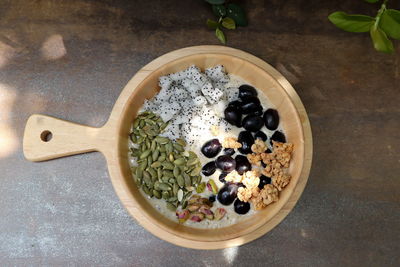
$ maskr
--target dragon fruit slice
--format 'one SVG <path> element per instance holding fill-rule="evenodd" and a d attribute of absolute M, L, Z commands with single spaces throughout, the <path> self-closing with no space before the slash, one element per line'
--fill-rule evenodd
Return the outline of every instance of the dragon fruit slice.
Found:
<path fill-rule="evenodd" d="M 201 107 L 207 103 L 207 101 L 205 97 L 203 96 L 197 96 L 197 97 L 193 99 L 194 105 L 197 105 L 195 106 Z"/>
<path fill-rule="evenodd" d="M 229 77 L 226 75 L 225 70 L 223 65 L 218 65 L 211 68 L 209 68 L 205 70 L 205 74 L 213 81 L 220 81 L 225 83 L 229 81 Z"/>
<path fill-rule="evenodd" d="M 170 120 L 181 110 L 181 106 L 176 102 L 172 103 L 166 102 L 162 102 L 164 103 L 161 103 L 158 110 L 153 112 L 159 115 L 164 122 L 166 122 Z"/>

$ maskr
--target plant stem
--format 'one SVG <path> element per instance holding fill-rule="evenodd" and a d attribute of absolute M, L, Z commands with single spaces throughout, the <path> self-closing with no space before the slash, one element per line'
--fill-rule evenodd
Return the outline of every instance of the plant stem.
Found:
<path fill-rule="evenodd" d="M 386 4 L 388 0 L 384 0 L 383 4 L 382 2 L 381 8 L 378 11 L 377 16 L 375 17 L 376 19 L 374 25 L 375 30 L 378 27 L 381 16 L 386 9 Z"/>

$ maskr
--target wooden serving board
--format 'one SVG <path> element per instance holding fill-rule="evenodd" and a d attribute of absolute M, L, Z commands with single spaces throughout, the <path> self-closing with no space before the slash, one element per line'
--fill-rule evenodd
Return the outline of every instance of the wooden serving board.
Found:
<path fill-rule="evenodd" d="M 24 154 L 27 159 L 33 161 L 42 161 L 82 153 L 94 151 L 100 151 L 106 158 L 110 175 L 114 188 L 122 203 L 131 215 L 144 227 L 158 237 L 174 244 L 185 247 L 200 249 L 218 249 L 241 245 L 251 241 L 265 234 L 282 221 L 293 208 L 302 193 L 307 182 L 312 160 L 312 138 L 310 125 L 307 114 L 299 97 L 287 80 L 277 71 L 263 60 L 243 51 L 223 46 L 195 46 L 181 49 L 168 53 L 154 60 L 142 68 L 129 82 L 121 93 L 113 109 L 109 119 L 103 127 L 97 128 L 81 125 L 42 115 L 32 115 L 26 125 L 23 144 Z M 186 66 L 194 64 L 204 67 L 211 66 L 220 62 L 224 63 L 229 73 L 241 73 L 244 78 L 265 91 L 262 87 L 274 87 L 275 89 L 266 92 L 268 97 L 275 101 L 281 114 L 290 138 L 296 142 L 298 149 L 293 159 L 299 163 L 293 168 L 294 176 L 293 180 L 283 192 L 280 201 L 267 207 L 268 209 L 259 213 L 251 220 L 244 221 L 230 227 L 214 230 L 203 230 L 182 226 L 165 218 L 161 218 L 157 212 L 140 194 L 132 178 L 127 158 L 128 149 L 127 142 L 130 125 L 145 98 L 151 98 L 157 91 L 157 78 L 161 75 L 181 70 Z M 53 137 L 48 140 L 50 131 Z"/>

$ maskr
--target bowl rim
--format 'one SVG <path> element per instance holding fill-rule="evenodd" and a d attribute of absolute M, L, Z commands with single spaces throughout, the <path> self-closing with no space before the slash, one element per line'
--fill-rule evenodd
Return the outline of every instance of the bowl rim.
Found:
<path fill-rule="evenodd" d="M 138 207 L 137 202 L 125 182 L 124 175 L 121 167 L 123 159 L 119 156 L 121 138 L 115 138 L 114 148 L 111 155 L 106 155 L 107 161 L 112 182 L 115 190 L 122 203 L 129 213 L 133 217 L 146 229 L 158 237 L 174 244 L 185 247 L 204 249 L 217 249 L 240 245 L 251 241 L 263 235 L 279 223 L 292 209 L 299 198 L 306 184 L 311 165 L 312 151 L 312 143 L 311 130 L 306 112 L 298 96 L 291 85 L 282 75 L 269 65 L 260 59 L 245 52 L 236 49 L 218 46 L 195 46 L 176 50 L 161 56 L 149 63 L 135 74 L 124 88 L 116 102 L 107 125 L 113 128 L 119 136 L 122 125 L 123 116 L 126 111 L 126 104 L 130 102 L 128 99 L 134 95 L 137 88 L 141 86 L 152 73 L 166 65 L 171 64 L 186 57 L 197 55 L 212 54 L 219 54 L 236 58 L 247 62 L 254 65 L 271 76 L 284 90 L 293 105 L 301 123 L 304 140 L 304 157 L 301 172 L 293 191 L 273 217 L 268 220 L 262 225 L 248 231 L 243 235 L 218 241 L 194 240 L 176 235 L 158 223 L 154 223 L 153 219 Z"/>

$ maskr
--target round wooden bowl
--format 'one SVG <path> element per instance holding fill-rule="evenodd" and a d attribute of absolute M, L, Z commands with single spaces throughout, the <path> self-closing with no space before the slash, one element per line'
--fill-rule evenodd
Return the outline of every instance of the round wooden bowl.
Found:
<path fill-rule="evenodd" d="M 158 237 L 179 246 L 200 249 L 218 249 L 241 245 L 262 236 L 279 223 L 292 209 L 302 193 L 308 178 L 312 156 L 312 138 L 308 117 L 298 96 L 287 80 L 272 67 L 260 59 L 240 50 L 221 46 L 195 46 L 174 51 L 155 59 L 140 70 L 129 82 L 123 90 L 114 107 L 108 121 L 103 127 L 97 128 L 81 125 L 42 115 L 33 115 L 28 119 L 24 135 L 23 147 L 25 157 L 32 161 L 42 161 L 90 151 L 100 151 L 106 158 L 113 186 L 122 203 L 133 217 L 145 228 Z M 250 217 L 234 225 L 218 229 L 195 229 L 170 220 L 162 216 L 143 198 L 133 180 L 128 161 L 128 138 L 130 126 L 145 99 L 153 97 L 158 91 L 158 77 L 167 74 L 185 69 L 193 63 L 203 69 L 222 63 L 228 72 L 239 76 L 263 91 L 279 111 L 281 121 L 288 141 L 294 144 L 295 149 L 289 171 L 292 176 L 291 182 L 280 194 L 279 201 Z M 48 141 L 50 132 L 53 137 Z"/>

